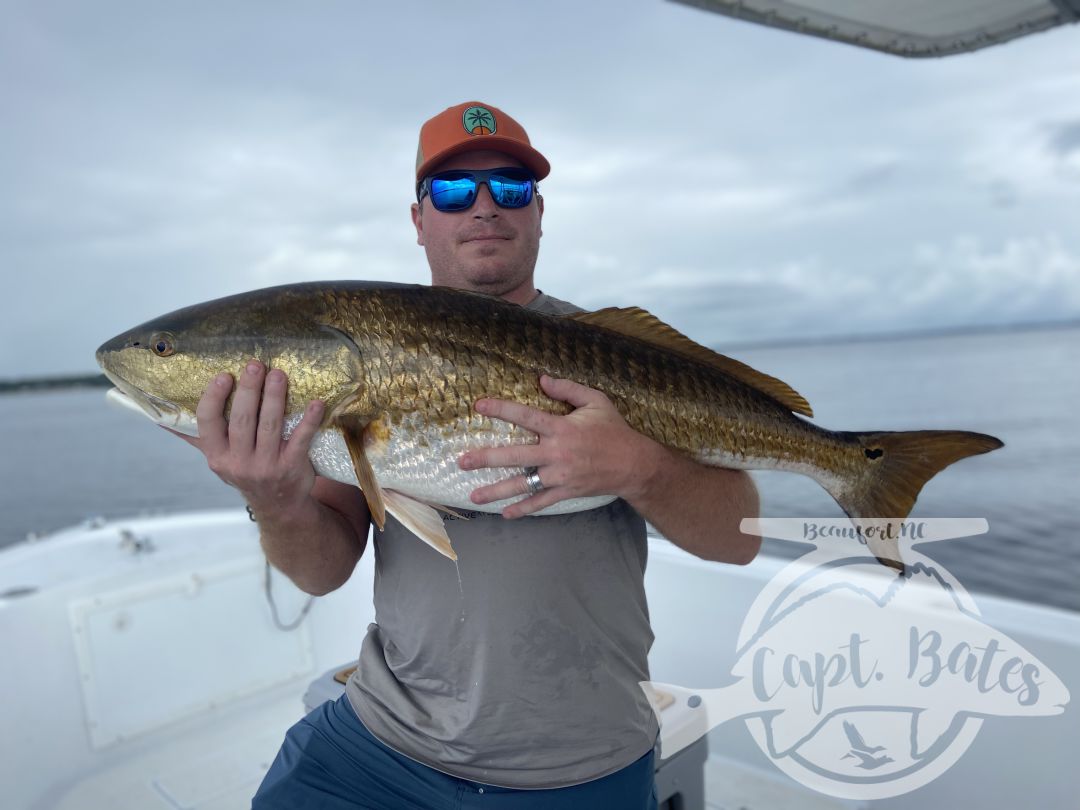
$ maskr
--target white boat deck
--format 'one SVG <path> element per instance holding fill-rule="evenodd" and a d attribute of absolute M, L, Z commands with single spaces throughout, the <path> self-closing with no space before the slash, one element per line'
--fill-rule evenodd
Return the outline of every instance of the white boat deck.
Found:
<path fill-rule="evenodd" d="M 749 766 L 744 762 L 716 755 L 707 760 L 705 770 L 706 810 L 850 810 L 865 806 L 812 792 L 784 777 L 774 769 L 766 771 Z"/>
<path fill-rule="evenodd" d="M 307 684 L 296 682 L 280 689 L 272 698 L 261 697 L 257 706 L 245 705 L 231 707 L 210 726 L 175 733 L 168 743 L 129 753 L 105 769 L 94 771 L 71 784 L 60 787 L 34 806 L 54 810 L 87 810 L 91 808 L 162 810 L 248 810 L 252 796 L 277 752 L 285 730 L 299 717 L 297 693 Z"/>

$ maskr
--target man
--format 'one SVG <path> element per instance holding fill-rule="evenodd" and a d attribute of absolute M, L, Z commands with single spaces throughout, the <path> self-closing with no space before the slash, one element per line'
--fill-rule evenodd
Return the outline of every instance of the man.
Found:
<path fill-rule="evenodd" d="M 578 384 L 544 376 L 539 382 L 548 395 L 575 408 L 561 417 L 510 402 L 482 398 L 473 405 L 479 413 L 526 427 L 540 438 L 532 445 L 469 451 L 458 460 L 462 468 L 525 467 L 528 472 L 473 491 L 476 504 L 528 494 L 498 515 L 475 513 L 468 522 L 447 517 L 446 529 L 460 556 L 459 580 L 441 559 L 390 518 L 383 532 L 376 532 L 376 616 L 343 699 L 324 705 L 292 729 L 254 801 L 254 808 L 655 807 L 653 749 L 658 726 L 638 683 L 648 679 L 647 653 L 652 641 L 642 582 L 647 554 L 644 517 L 678 545 L 705 559 L 746 564 L 756 555 L 760 540 L 738 532 L 740 518 L 757 514 L 757 493 L 746 473 L 700 466 L 630 429 L 604 394 Z M 519 124 L 494 106 L 469 101 L 435 116 L 421 128 L 412 219 L 435 284 L 486 293 L 554 315 L 578 310 L 542 293 L 533 284 L 544 205 L 535 185 L 550 169 Z M 259 524 L 267 558 L 306 592 L 322 595 L 343 585 L 365 550 L 371 517 L 358 489 L 315 476 L 306 453 L 323 405 L 310 402 L 303 422 L 287 443 L 280 438 L 287 380 L 253 361 L 240 377 L 228 423 L 222 409 L 234 383 L 226 374 L 213 381 L 198 407 L 199 445 L 214 472 L 243 492 Z M 602 494 L 619 496 L 607 506 L 577 514 L 522 518 L 564 499 Z"/>

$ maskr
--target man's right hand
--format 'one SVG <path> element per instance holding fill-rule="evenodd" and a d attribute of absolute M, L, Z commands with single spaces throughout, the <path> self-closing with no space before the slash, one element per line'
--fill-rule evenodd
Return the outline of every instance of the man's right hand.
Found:
<path fill-rule="evenodd" d="M 229 419 L 224 416 L 225 403 L 233 389 L 233 377 L 225 372 L 212 380 L 196 409 L 199 438 L 183 437 L 205 455 L 209 468 L 224 481 L 239 490 L 257 516 L 279 514 L 292 508 L 309 497 L 315 482 L 315 473 L 308 457 L 311 442 L 319 427 L 324 407 L 322 402 L 314 400 L 308 404 L 302 420 L 287 441 L 282 436 L 288 382 L 285 373 L 277 369 L 267 372 L 260 362 L 252 360 L 247 365 L 236 387 Z"/>
<path fill-rule="evenodd" d="M 318 399 L 310 402 L 288 441 L 282 439 L 287 387 L 286 374 L 276 369 L 267 373 L 261 362 L 250 361 L 237 384 L 228 421 L 223 411 L 234 384 L 232 376 L 221 373 L 211 382 L 196 408 L 199 438 L 180 436 L 204 453 L 211 470 L 242 493 L 259 523 L 259 539 L 268 560 L 307 593 L 321 595 L 336 589 L 347 580 L 365 550 L 370 520 L 365 500 L 357 487 L 317 477 L 307 454 L 326 407 Z"/>

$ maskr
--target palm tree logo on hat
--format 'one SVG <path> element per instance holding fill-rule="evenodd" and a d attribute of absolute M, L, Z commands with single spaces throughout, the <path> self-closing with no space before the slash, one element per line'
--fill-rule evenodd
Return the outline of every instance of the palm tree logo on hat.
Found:
<path fill-rule="evenodd" d="M 479 106 L 474 106 L 466 109 L 463 114 L 463 126 L 468 133 L 474 135 L 488 135 L 493 134 L 496 130 L 496 124 L 494 115 L 486 108 Z"/>

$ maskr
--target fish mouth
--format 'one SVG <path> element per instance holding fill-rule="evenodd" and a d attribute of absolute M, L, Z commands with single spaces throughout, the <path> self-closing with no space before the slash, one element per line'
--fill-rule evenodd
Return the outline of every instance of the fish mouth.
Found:
<path fill-rule="evenodd" d="M 106 376 L 117 386 L 108 391 L 106 395 L 107 401 L 124 409 L 140 412 L 156 424 L 181 433 L 195 437 L 199 436 L 194 416 L 186 413 L 176 404 L 152 395 L 106 372 Z"/>

